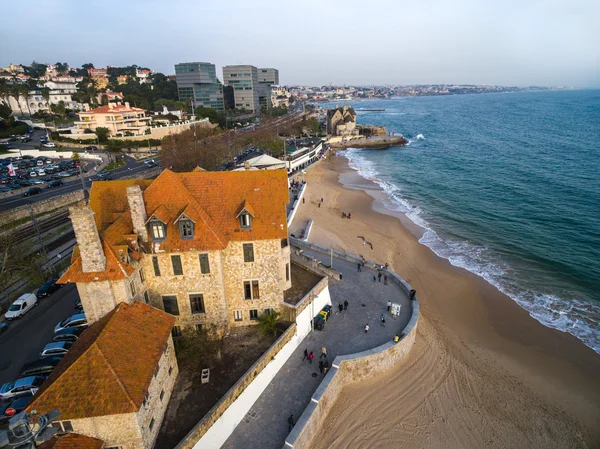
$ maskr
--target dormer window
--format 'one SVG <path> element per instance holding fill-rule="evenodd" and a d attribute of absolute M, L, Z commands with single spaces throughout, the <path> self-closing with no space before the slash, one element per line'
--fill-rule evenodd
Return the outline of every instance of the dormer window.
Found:
<path fill-rule="evenodd" d="M 165 241 L 166 237 L 166 229 L 165 224 L 159 221 L 154 220 L 150 222 L 150 225 L 153 242 L 154 241 L 158 242 Z"/>
<path fill-rule="evenodd" d="M 240 224 L 242 230 L 250 230 L 252 227 L 252 218 L 250 214 L 248 213 L 243 213 L 239 216 L 240 220 Z"/>
<path fill-rule="evenodd" d="M 182 219 L 180 220 L 179 221 L 179 226 L 181 238 L 183 240 L 189 240 L 193 239 L 194 235 L 194 224 L 191 220 L 187 219 Z"/>

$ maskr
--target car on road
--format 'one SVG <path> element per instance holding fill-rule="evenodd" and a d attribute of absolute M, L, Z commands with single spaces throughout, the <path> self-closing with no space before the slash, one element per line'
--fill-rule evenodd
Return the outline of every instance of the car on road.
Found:
<path fill-rule="evenodd" d="M 77 340 L 79 336 L 85 329 L 81 327 L 75 327 L 71 328 L 66 328 L 54 333 L 53 341 L 57 342 L 58 341 L 69 341 L 73 342 Z"/>
<path fill-rule="evenodd" d="M 64 182 L 60 180 L 55 180 L 51 182 L 47 185 L 47 188 L 51 188 L 58 187 L 64 185 Z"/>
<path fill-rule="evenodd" d="M 89 151 L 96 151 L 98 148 L 95 146 L 88 146 L 84 148 L 84 150 Z"/>
<path fill-rule="evenodd" d="M 31 179 L 31 184 L 36 185 L 41 185 L 45 183 L 45 181 L 41 179 L 33 179 L 32 181 Z"/>
<path fill-rule="evenodd" d="M 48 137 L 44 135 L 43 135 L 39 137 L 40 142 L 44 142 L 48 141 Z"/>
<path fill-rule="evenodd" d="M 84 313 L 75 313 L 70 317 L 64 320 L 56 325 L 54 331 L 55 333 L 63 329 L 70 327 L 82 327 L 87 328 L 88 324 L 87 319 Z"/>
<path fill-rule="evenodd" d="M 23 143 L 30 142 L 32 140 L 29 136 L 25 136 L 21 138 L 21 142 Z"/>
<path fill-rule="evenodd" d="M 33 394 L 29 393 L 27 394 L 13 399 L 0 404 L 0 422 L 4 422 L 7 421 L 15 415 L 21 412 L 32 402 L 33 398 Z"/>
<path fill-rule="evenodd" d="M 22 194 L 26 197 L 36 195 L 42 193 L 42 189 L 38 187 L 32 187 L 27 190 L 27 191 Z"/>
<path fill-rule="evenodd" d="M 59 279 L 55 278 L 50 278 L 52 279 L 49 279 L 40 287 L 36 293 L 37 298 L 40 299 L 47 296 L 51 295 L 54 292 L 60 288 L 60 286 L 55 282 Z"/>
<path fill-rule="evenodd" d="M 45 148 L 56 148 L 56 144 L 53 142 L 47 142 L 41 145 Z"/>
<path fill-rule="evenodd" d="M 52 342 L 47 344 L 43 349 L 40 354 L 41 358 L 57 356 L 55 357 L 61 357 L 65 355 L 69 350 L 74 343 L 70 341 L 60 341 L 58 342 Z"/>
<path fill-rule="evenodd" d="M 49 375 L 52 371 L 62 359 L 62 357 L 47 357 L 31 362 L 27 363 L 23 365 L 19 373 L 19 378 L 34 376 L 45 376 Z"/>
<path fill-rule="evenodd" d="M 12 303 L 5 315 L 6 320 L 20 319 L 22 317 L 30 310 L 38 304 L 37 298 L 35 294 L 31 293 L 25 293 Z"/>
<path fill-rule="evenodd" d="M 3 186 L 0 186 L 0 193 L 6 193 L 11 191 L 11 189 L 7 187 Z"/>
<path fill-rule="evenodd" d="M 39 376 L 30 376 L 6 383 L 0 387 L 0 399 L 4 400 L 16 397 L 27 395 L 37 391 L 45 379 L 45 377 Z"/>

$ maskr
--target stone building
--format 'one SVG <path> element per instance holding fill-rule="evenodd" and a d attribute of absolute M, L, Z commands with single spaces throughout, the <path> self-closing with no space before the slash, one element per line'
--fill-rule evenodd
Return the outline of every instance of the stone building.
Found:
<path fill-rule="evenodd" d="M 327 112 L 327 134 L 334 136 L 351 136 L 358 135 L 359 131 L 356 127 L 356 113 L 352 107 L 347 105 L 342 107 L 337 107 L 334 109 L 329 109 Z"/>
<path fill-rule="evenodd" d="M 287 176 L 285 170 L 230 172 L 206 172 L 198 169 L 190 173 L 175 173 L 166 169 L 154 180 L 124 180 L 93 183 L 88 204 L 70 208 L 71 218 L 78 243 L 73 255 L 72 264 L 58 283 L 75 282 L 86 314 L 90 322 L 98 321 L 120 303 L 131 303 L 138 300 L 163 310 L 176 317 L 175 336 L 180 332 L 180 326 L 199 327 L 209 324 L 214 325 L 219 333 L 226 333 L 230 327 L 253 324 L 261 314 L 280 309 L 285 290 L 291 287 L 290 250 L 287 239 L 286 206 L 288 201 Z"/>
<path fill-rule="evenodd" d="M 107 448 L 136 449 L 150 449 L 154 444 L 170 398 L 178 371 L 171 331 L 175 320 L 172 316 L 140 302 L 130 304 L 122 303 L 83 332 L 76 342 L 37 392 L 27 411 L 36 410 L 40 415 L 58 409 L 61 413 L 59 420 L 51 424 L 59 429 L 59 434 L 73 433 L 102 440 Z"/>

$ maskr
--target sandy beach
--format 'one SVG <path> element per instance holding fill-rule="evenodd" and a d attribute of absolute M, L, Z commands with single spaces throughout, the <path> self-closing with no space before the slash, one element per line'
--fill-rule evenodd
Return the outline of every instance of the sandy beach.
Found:
<path fill-rule="evenodd" d="M 408 358 L 386 373 L 346 388 L 325 420 L 312 448 L 600 448 L 600 356 L 571 335 L 544 327 L 509 298 L 481 278 L 438 257 L 426 247 L 418 243 L 419 229 L 405 218 L 384 210 L 380 199 L 383 193 L 376 184 L 362 178 L 349 167 L 345 158 L 340 155 L 318 163 L 299 178 L 307 181 L 306 202 L 300 206 L 289 232 L 299 232 L 310 217 L 315 221 L 309 241 L 364 256 L 380 263 L 389 262 L 393 270 L 408 280 L 417 291 L 422 311 L 415 345 Z M 356 236 L 364 236 L 374 245 L 372 250 Z M 352 213 L 352 220 L 340 218 L 342 211 Z M 316 204 L 321 197 L 325 200 L 319 209 Z"/>

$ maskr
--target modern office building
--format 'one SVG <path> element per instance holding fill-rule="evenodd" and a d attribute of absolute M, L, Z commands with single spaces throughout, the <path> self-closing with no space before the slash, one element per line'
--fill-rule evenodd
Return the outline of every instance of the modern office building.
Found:
<path fill-rule="evenodd" d="M 271 68 L 259 68 L 258 73 L 259 89 L 258 87 L 259 95 L 259 102 L 261 109 L 270 109 L 273 105 L 271 100 L 272 94 L 272 85 L 279 85 L 279 74 L 277 69 Z"/>
<path fill-rule="evenodd" d="M 255 113 L 260 111 L 259 98 L 259 94 L 258 71 L 256 67 L 248 65 L 223 66 L 223 81 L 225 85 L 233 87 L 234 93 L 234 108 L 239 110 L 243 109 L 247 111 Z"/>
<path fill-rule="evenodd" d="M 214 64 L 203 62 L 178 63 L 175 66 L 176 79 L 178 88 L 178 93 L 180 101 L 191 102 L 194 108 L 199 107 L 207 107 L 216 109 L 218 111 L 224 111 L 223 87 L 216 76 L 216 70 Z"/>
<path fill-rule="evenodd" d="M 277 69 L 273 68 L 259 68 L 258 73 L 259 83 L 262 83 L 272 85 L 279 85 L 279 73 Z"/>

